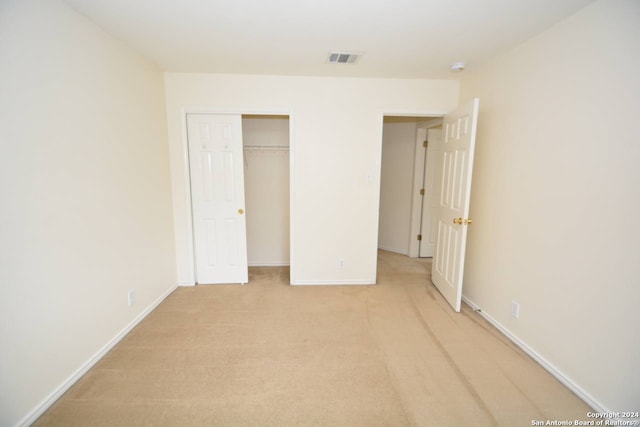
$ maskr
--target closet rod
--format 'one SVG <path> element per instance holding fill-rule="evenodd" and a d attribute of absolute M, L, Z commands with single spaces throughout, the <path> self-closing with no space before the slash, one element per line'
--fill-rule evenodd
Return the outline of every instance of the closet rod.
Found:
<path fill-rule="evenodd" d="M 289 146 L 272 146 L 252 145 L 246 145 L 242 147 L 245 149 L 243 150 L 252 150 L 271 151 L 284 151 L 289 150 Z"/>

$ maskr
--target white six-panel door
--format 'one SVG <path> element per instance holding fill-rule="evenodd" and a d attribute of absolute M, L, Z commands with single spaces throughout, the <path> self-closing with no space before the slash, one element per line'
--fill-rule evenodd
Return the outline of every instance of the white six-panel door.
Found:
<path fill-rule="evenodd" d="M 456 311 L 460 312 L 467 232 L 468 227 L 471 223 L 469 216 L 469 205 L 479 100 L 475 99 L 468 104 L 445 116 L 443 121 L 442 150 L 438 162 L 436 182 L 438 189 L 438 203 L 436 212 L 437 234 L 436 248 L 432 266 L 432 281 L 446 299 Z"/>
<path fill-rule="evenodd" d="M 197 284 L 247 283 L 248 277 L 246 239 L 246 224 L 244 212 L 244 193 L 242 124 L 240 115 L 187 114 L 187 122 L 193 225 L 196 280 Z"/>

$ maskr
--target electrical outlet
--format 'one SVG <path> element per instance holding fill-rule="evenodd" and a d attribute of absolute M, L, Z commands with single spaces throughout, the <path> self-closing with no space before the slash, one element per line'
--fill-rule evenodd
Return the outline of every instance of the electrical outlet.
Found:
<path fill-rule="evenodd" d="M 517 319 L 518 317 L 519 319 L 520 309 L 520 305 L 518 302 L 514 301 L 512 301 L 511 304 L 511 316 Z"/>
<path fill-rule="evenodd" d="M 339 259 L 339 268 L 342 269 L 344 268 L 345 263 L 344 259 Z"/>
<path fill-rule="evenodd" d="M 128 292 L 128 305 L 129 307 L 133 306 L 136 300 L 136 298 L 135 289 L 130 289 Z"/>

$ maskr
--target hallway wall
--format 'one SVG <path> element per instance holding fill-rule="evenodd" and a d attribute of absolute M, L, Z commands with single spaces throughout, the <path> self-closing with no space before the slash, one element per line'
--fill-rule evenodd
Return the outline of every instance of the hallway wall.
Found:
<path fill-rule="evenodd" d="M 383 128 L 381 173 L 380 206 L 379 235 L 378 248 L 402 254 L 408 255 L 409 248 L 412 202 L 412 193 L 414 177 L 414 167 L 416 132 L 416 123 L 403 121 L 385 121 Z"/>

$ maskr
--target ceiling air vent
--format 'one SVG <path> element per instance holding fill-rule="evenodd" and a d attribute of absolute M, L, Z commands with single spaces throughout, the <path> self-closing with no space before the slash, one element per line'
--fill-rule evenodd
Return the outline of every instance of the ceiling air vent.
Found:
<path fill-rule="evenodd" d="M 357 53 L 339 52 L 332 52 L 329 54 L 328 61 L 329 63 L 344 64 L 353 64 L 357 62 L 361 55 L 361 54 Z"/>

